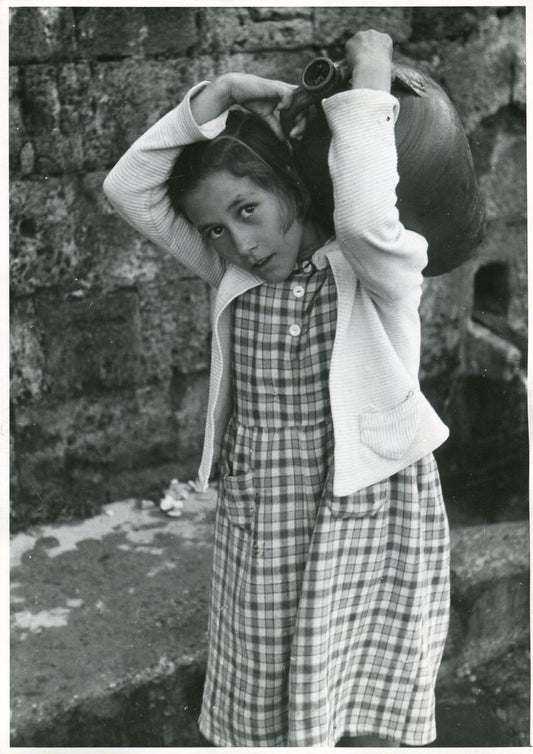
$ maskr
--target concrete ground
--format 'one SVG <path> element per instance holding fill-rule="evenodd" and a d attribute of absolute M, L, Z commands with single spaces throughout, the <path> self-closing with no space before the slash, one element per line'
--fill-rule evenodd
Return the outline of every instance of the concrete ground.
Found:
<path fill-rule="evenodd" d="M 172 673 L 179 666 L 189 669 L 204 658 L 214 505 L 214 490 L 186 499 L 181 518 L 170 518 L 154 506 L 143 510 L 133 499 L 106 506 L 100 516 L 73 524 L 49 525 L 14 536 L 11 543 L 12 642 L 11 651 L 12 726 L 14 741 L 20 740 L 22 745 L 37 745 L 39 731 L 56 717 L 65 719 L 65 710 L 89 709 L 106 719 L 112 718 L 113 699 L 121 690 L 133 688 Z M 83 732 L 75 725 L 72 734 L 79 736 Z"/>
<path fill-rule="evenodd" d="M 98 517 L 74 523 L 42 526 L 14 536 L 11 543 L 11 573 L 12 631 L 11 658 L 12 746 L 206 746 L 196 728 L 205 664 L 207 609 L 215 497 L 214 490 L 186 498 L 181 518 L 171 518 L 154 506 L 130 500 L 107 505 Z M 453 532 L 454 616 L 438 689 L 439 746 L 523 746 L 528 744 L 528 674 L 527 525 L 521 522 L 459 529 Z"/>

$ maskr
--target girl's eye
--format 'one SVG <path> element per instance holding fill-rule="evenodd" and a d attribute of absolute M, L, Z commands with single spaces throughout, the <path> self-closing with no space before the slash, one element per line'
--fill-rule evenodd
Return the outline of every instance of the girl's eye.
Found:
<path fill-rule="evenodd" d="M 244 217 L 248 217 L 252 215 L 255 210 L 256 206 L 255 204 L 248 204 L 243 207 L 241 211 L 241 215 Z"/>
<path fill-rule="evenodd" d="M 221 237 L 224 231 L 223 227 L 221 226 L 217 226 L 210 228 L 207 232 L 207 237 L 212 240 L 215 240 Z"/>

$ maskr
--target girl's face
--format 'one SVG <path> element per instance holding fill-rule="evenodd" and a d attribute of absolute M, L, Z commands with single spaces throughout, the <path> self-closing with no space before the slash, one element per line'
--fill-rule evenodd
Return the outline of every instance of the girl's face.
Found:
<path fill-rule="evenodd" d="M 267 282 L 280 282 L 289 276 L 302 250 L 303 228 L 301 221 L 296 218 L 286 231 L 283 226 L 285 218 L 279 199 L 275 194 L 260 187 L 248 177 L 238 177 L 227 171 L 217 171 L 201 180 L 195 189 L 187 194 L 183 203 L 187 216 L 202 234 L 204 241 L 225 260 L 257 275 Z"/>

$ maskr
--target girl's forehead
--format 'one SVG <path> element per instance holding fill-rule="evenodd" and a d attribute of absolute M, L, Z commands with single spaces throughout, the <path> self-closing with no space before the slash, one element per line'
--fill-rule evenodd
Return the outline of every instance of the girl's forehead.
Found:
<path fill-rule="evenodd" d="M 224 193 L 239 191 L 245 192 L 261 190 L 258 184 L 250 176 L 239 176 L 226 170 L 221 170 L 217 171 L 213 171 L 198 181 L 194 190 L 195 192 L 202 191 L 214 191 Z"/>
<path fill-rule="evenodd" d="M 234 207 L 245 201 L 251 201 L 263 196 L 266 192 L 247 176 L 237 176 L 228 171 L 217 171 L 209 174 L 198 181 L 194 189 L 186 194 L 183 203 L 187 215 L 194 224 L 199 225 L 220 219 L 224 214 L 232 211 Z"/>

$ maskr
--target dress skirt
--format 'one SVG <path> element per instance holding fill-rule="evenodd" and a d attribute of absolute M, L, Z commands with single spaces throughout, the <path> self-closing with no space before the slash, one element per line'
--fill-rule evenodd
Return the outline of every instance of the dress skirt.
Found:
<path fill-rule="evenodd" d="M 260 285 L 234 301 L 232 359 L 235 410 L 225 433 L 216 519 L 206 683 L 199 725 L 204 736 L 217 746 L 333 746 L 344 736 L 373 735 L 420 747 L 435 739 L 434 687 L 447 633 L 449 610 L 449 532 L 436 465 L 432 454 L 383 481 L 343 498 L 332 495 L 333 431 L 329 404 L 328 373 L 336 321 L 336 291 L 330 268 L 308 264 L 282 283 Z"/>

